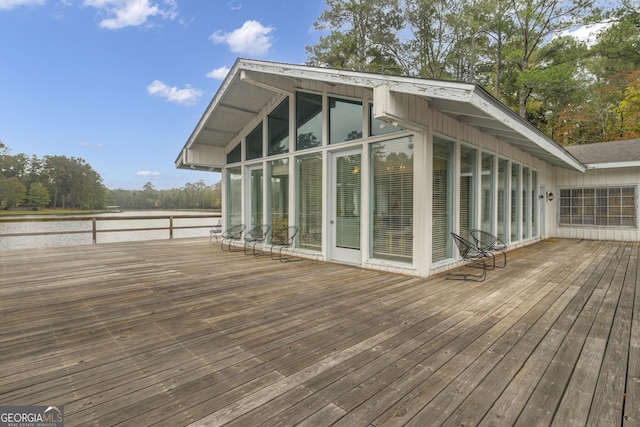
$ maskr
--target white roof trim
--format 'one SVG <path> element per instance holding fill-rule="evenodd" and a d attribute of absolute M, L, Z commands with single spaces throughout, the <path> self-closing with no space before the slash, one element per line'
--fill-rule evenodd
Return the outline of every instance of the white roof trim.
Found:
<path fill-rule="evenodd" d="M 594 163 L 587 163 L 586 165 L 588 169 L 612 169 L 616 168 L 635 167 L 640 167 L 640 161 L 627 161 L 625 162 L 616 162 Z"/>

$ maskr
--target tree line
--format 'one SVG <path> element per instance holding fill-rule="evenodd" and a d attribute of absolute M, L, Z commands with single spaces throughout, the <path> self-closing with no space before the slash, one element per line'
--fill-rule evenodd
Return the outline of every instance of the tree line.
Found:
<path fill-rule="evenodd" d="M 56 155 L 48 155 L 41 158 L 34 155 L 30 157 L 22 153 L 11 156 L 9 148 L 0 141 L 0 210 L 29 207 L 33 209 L 48 208 L 98 210 L 110 205 L 115 205 L 131 209 L 221 209 L 220 183 L 209 186 L 201 180 L 196 183 L 188 183 L 181 189 L 157 190 L 150 181 L 140 190 L 108 189 L 103 185 L 101 176 L 83 159 Z"/>
<path fill-rule="evenodd" d="M 455 80 L 479 85 L 559 143 L 570 145 L 640 137 L 640 8 L 637 0 L 619 0 L 613 4 L 591 0 L 325 0 L 327 7 L 313 25 L 324 33 L 316 44 L 306 47 L 309 65 L 427 78 Z M 590 43 L 571 36 L 573 30 L 594 29 Z"/>

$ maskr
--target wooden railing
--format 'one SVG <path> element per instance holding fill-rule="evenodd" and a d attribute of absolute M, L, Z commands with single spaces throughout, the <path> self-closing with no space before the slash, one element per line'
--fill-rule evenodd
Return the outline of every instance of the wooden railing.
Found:
<path fill-rule="evenodd" d="M 92 240 L 95 245 L 98 241 L 97 237 L 99 233 L 125 232 L 148 231 L 168 230 L 168 238 L 173 240 L 174 230 L 182 229 L 211 228 L 222 215 L 218 213 L 202 215 L 166 215 L 114 216 L 81 216 L 31 217 L 27 218 L 21 217 L 14 217 L 0 218 L 0 225 L 6 223 L 27 223 L 31 222 L 35 223 L 48 222 L 67 222 L 71 221 L 80 222 L 85 222 L 90 221 L 92 224 L 91 230 L 71 230 L 49 231 L 17 233 L 10 233 L 0 234 L 0 238 L 5 237 L 20 237 L 54 235 L 81 234 L 92 233 Z M 163 220 L 168 220 L 168 225 L 159 227 L 125 228 L 118 228 L 100 229 L 97 224 L 102 221 Z M 184 225 L 176 226 L 173 220 L 180 219 L 201 219 L 204 218 L 212 218 L 211 224 L 203 225 Z"/>

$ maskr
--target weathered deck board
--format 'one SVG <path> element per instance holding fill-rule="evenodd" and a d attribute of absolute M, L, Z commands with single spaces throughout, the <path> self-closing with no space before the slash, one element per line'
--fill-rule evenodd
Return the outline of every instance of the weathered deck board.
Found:
<path fill-rule="evenodd" d="M 640 371 L 640 291 L 637 286 L 640 244 L 565 240 L 542 242 L 510 252 L 508 268 L 492 270 L 484 283 L 449 281 L 442 276 L 423 279 L 307 260 L 283 264 L 264 257 L 245 256 L 242 252 L 223 252 L 206 238 L 40 249 L 0 251 L 0 404 L 65 404 L 66 425 L 182 426 L 323 425 L 533 425 L 640 425 Z"/>

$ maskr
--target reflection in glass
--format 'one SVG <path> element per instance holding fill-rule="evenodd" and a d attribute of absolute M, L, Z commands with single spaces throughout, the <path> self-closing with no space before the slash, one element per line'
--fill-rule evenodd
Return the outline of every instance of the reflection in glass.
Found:
<path fill-rule="evenodd" d="M 268 116 L 268 155 L 273 155 L 287 153 L 289 146 L 289 98 L 287 96 Z"/>
<path fill-rule="evenodd" d="M 329 116 L 330 138 L 330 144 L 338 143 L 362 138 L 363 127 L 362 120 L 362 102 L 351 101 L 333 98 L 329 98 L 330 109 Z"/>
<path fill-rule="evenodd" d="M 296 127 L 297 131 L 296 146 L 297 151 L 321 146 L 322 142 L 322 96 L 320 95 L 301 92 L 297 92 L 296 97 Z"/>

